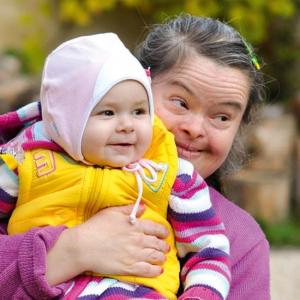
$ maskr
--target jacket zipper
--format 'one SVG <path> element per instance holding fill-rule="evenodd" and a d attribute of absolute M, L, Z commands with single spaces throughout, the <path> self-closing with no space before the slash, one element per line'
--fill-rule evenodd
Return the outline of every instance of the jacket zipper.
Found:
<path fill-rule="evenodd" d="M 84 219 L 86 220 L 88 219 L 97 212 L 100 206 L 98 201 L 101 201 L 100 197 L 104 175 L 104 171 L 106 171 L 102 169 L 102 170 L 96 167 L 90 167 L 87 174 L 90 179 L 88 183 L 89 185 L 89 190 L 87 194 L 88 199 L 86 199 L 86 207 L 84 213 Z M 100 176 L 102 172 L 103 176 Z"/>

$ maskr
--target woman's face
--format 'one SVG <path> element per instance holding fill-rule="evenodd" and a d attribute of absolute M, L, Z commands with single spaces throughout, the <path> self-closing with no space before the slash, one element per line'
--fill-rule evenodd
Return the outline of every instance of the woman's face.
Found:
<path fill-rule="evenodd" d="M 237 69 L 221 65 L 208 58 L 197 55 L 191 56 L 180 65 L 165 73 L 158 75 L 153 79 L 152 84 L 155 107 L 156 114 L 160 117 L 170 131 L 174 134 L 179 156 L 192 162 L 195 167 L 202 177 L 206 178 L 216 171 L 223 163 L 230 151 L 235 136 L 240 125 L 243 114 L 246 108 L 249 95 L 250 83 L 247 75 Z"/>

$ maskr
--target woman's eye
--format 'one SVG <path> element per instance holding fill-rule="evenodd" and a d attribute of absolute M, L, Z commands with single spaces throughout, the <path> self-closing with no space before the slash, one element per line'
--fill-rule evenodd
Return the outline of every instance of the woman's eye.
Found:
<path fill-rule="evenodd" d="M 231 120 L 232 120 L 230 116 L 226 115 L 222 115 L 224 114 L 220 115 L 217 115 L 212 118 L 212 121 L 215 127 L 216 126 L 218 128 L 226 128 L 231 125 Z"/>
<path fill-rule="evenodd" d="M 171 98 L 172 103 L 176 106 L 182 108 L 187 108 L 187 105 L 185 101 L 181 99 L 177 98 L 173 98 L 172 100 Z"/>
<path fill-rule="evenodd" d="M 114 112 L 111 110 L 107 110 L 99 112 L 99 115 L 104 116 L 110 116 L 114 115 Z"/>
<path fill-rule="evenodd" d="M 224 122 L 229 121 L 229 117 L 225 115 L 218 115 L 218 117 L 217 115 L 215 119 L 221 122 Z"/>

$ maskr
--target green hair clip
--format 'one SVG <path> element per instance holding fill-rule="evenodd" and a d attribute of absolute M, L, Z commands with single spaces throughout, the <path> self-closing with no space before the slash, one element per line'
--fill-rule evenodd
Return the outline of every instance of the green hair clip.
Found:
<path fill-rule="evenodd" d="M 260 65 L 258 61 L 258 59 L 254 51 L 252 46 L 247 42 L 243 39 L 242 39 L 245 46 L 251 59 L 252 64 L 254 65 L 257 70 L 260 70 Z"/>

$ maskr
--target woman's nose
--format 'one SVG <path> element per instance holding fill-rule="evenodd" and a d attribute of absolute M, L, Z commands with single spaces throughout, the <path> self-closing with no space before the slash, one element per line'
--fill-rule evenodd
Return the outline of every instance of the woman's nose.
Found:
<path fill-rule="evenodd" d="M 205 121 L 203 117 L 201 116 L 192 116 L 190 115 L 189 117 L 182 121 L 180 125 L 180 129 L 186 133 L 191 139 L 196 139 L 205 135 Z"/>

